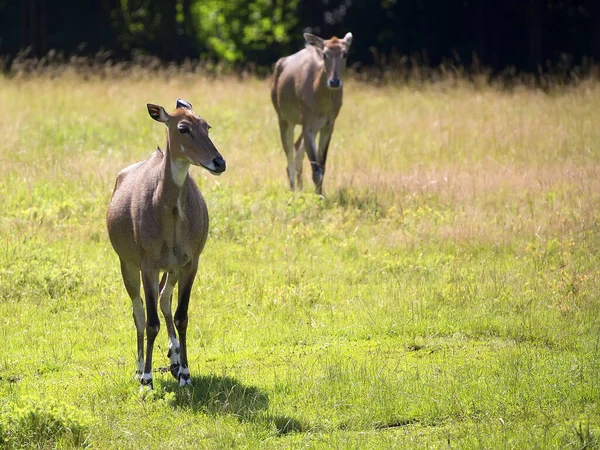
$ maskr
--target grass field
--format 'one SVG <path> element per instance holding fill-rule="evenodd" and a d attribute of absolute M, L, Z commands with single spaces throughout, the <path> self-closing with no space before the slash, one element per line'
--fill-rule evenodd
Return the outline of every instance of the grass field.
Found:
<path fill-rule="evenodd" d="M 501 89 L 458 82 L 373 87 L 367 83 L 347 79 L 344 105 L 330 147 L 323 200 L 315 195 L 305 160 L 305 192 L 290 193 L 267 82 L 254 79 L 207 79 L 199 75 L 101 78 L 66 75 L 0 79 L 0 448 L 40 447 L 143 448 L 600 448 L 600 82 L 588 81 L 544 93 L 530 88 Z M 212 126 L 211 137 L 229 165 L 219 179 L 196 167 L 192 171 L 208 203 L 212 226 L 192 295 L 188 336 L 193 388 L 180 389 L 170 374 L 159 370 L 168 366 L 166 328 L 162 327 L 155 352 L 154 394 L 143 397 L 135 380 L 135 332 L 130 305 L 106 231 L 104 215 L 117 172 L 126 165 L 146 158 L 164 139 L 164 127 L 147 116 L 146 102 L 159 103 L 171 111 L 177 97 L 187 98 Z"/>

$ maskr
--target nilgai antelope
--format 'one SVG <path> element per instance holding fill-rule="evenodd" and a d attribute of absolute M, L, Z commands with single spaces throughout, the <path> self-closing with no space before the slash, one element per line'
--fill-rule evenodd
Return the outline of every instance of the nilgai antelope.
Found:
<path fill-rule="evenodd" d="M 336 37 L 326 40 L 305 32 L 306 47 L 294 54 L 279 59 L 275 66 L 271 89 L 271 98 L 278 116 L 281 140 L 287 157 L 287 171 L 291 189 L 302 188 L 302 164 L 305 150 L 310 161 L 312 169 L 312 178 L 318 194 L 322 194 L 322 186 L 328 149 L 334 128 L 335 121 L 342 105 L 343 90 L 342 77 L 346 64 L 347 56 L 353 37 L 351 33 L 347 33 L 342 40 Z M 294 129 L 296 125 L 302 125 L 302 132 L 294 145 Z M 318 147 L 316 141 L 316 133 L 320 133 Z"/>
<path fill-rule="evenodd" d="M 169 340 L 170 370 L 181 386 L 191 383 L 186 344 L 186 332 L 188 324 L 188 308 L 191 290 L 197 270 L 199 256 L 206 242 L 209 220 L 206 204 L 196 184 L 188 175 L 190 165 L 202 166 L 216 176 L 225 171 L 226 163 L 208 136 L 210 125 L 192 110 L 192 104 L 178 98 L 176 110 L 169 115 L 162 106 L 148 104 L 147 109 L 153 119 L 167 126 L 165 151 L 159 148 L 145 161 L 131 165 L 119 173 L 107 213 L 107 226 L 111 243 L 119 257 L 124 285 L 133 303 L 133 317 L 137 332 L 137 371 L 142 387 L 147 386 L 152 390 L 152 359 L 154 343 L 160 327 L 157 306 L 158 300 L 165 319 Z M 178 303 L 173 322 L 171 303 L 173 290 L 178 282 Z M 140 294 L 140 273 L 146 301 L 146 312 Z M 144 361 L 144 331 L 147 335 L 146 352 Z"/>

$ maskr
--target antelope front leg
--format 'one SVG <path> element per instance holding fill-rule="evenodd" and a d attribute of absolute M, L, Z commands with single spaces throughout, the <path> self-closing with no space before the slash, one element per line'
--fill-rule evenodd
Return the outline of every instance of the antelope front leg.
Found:
<path fill-rule="evenodd" d="M 313 181 L 316 187 L 316 193 L 320 195 L 323 177 L 323 169 L 317 158 L 316 139 L 316 133 L 312 126 L 303 125 L 302 136 L 304 143 L 306 152 L 311 164 Z"/>
<path fill-rule="evenodd" d="M 319 164 L 321 165 L 323 178 L 324 176 L 326 163 L 328 151 L 331 139 L 332 134 L 334 129 L 334 123 L 330 123 L 325 125 L 319 132 L 319 143 L 317 157 Z"/>
<path fill-rule="evenodd" d="M 159 273 L 155 270 L 142 268 L 142 282 L 144 289 L 146 300 L 146 333 L 147 339 L 146 356 L 143 373 L 141 379 L 142 388 L 146 386 L 153 390 L 152 373 L 152 360 L 154 343 L 160 329 L 160 324 L 157 310 L 158 290 L 158 285 Z"/>
<path fill-rule="evenodd" d="M 164 274 L 160 284 L 160 304 L 161 310 L 165 319 L 169 340 L 169 349 L 167 355 L 170 359 L 170 372 L 177 380 L 180 366 L 180 345 L 176 335 L 173 320 L 171 309 L 172 301 L 172 295 L 174 287 L 178 280 L 178 275 L 174 272 Z"/>
<path fill-rule="evenodd" d="M 178 290 L 178 306 L 175 315 L 175 325 L 177 329 L 180 341 L 180 355 L 181 361 L 178 375 L 179 385 L 182 386 L 191 384 L 191 380 L 188 363 L 187 350 L 187 339 L 188 311 L 189 301 L 192 287 L 197 270 L 197 259 L 194 263 L 188 264 L 182 272 Z"/>
<path fill-rule="evenodd" d="M 136 378 L 141 380 L 144 364 L 144 333 L 146 324 L 144 308 L 140 294 L 140 273 L 138 268 L 127 265 L 122 259 L 121 262 L 121 271 L 125 287 L 132 301 L 133 317 L 137 332 L 137 359 Z"/>

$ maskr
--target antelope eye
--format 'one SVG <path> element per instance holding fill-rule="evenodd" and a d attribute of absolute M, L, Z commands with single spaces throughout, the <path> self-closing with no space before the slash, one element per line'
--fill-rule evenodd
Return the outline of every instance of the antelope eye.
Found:
<path fill-rule="evenodd" d="M 188 134 L 190 132 L 188 127 L 187 126 L 183 124 L 179 124 L 178 126 L 178 130 L 183 134 Z"/>

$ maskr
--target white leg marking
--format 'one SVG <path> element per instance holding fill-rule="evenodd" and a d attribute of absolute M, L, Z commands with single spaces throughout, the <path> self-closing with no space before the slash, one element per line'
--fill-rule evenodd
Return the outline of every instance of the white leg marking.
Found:
<path fill-rule="evenodd" d="M 180 368 L 179 371 L 179 386 L 191 385 L 191 380 L 190 373 L 188 368 Z"/>
<path fill-rule="evenodd" d="M 160 293 L 160 306 L 162 311 L 165 316 L 171 315 L 171 303 L 170 305 L 172 294 L 174 287 L 168 283 L 168 274 L 167 279 L 165 285 Z"/>
<path fill-rule="evenodd" d="M 179 365 L 180 363 L 180 346 L 177 338 L 173 337 L 169 337 L 169 347 L 170 361 L 171 365 Z"/>
<path fill-rule="evenodd" d="M 152 375 L 151 373 L 144 373 L 141 378 L 141 384 L 140 391 L 143 391 L 147 389 L 149 390 L 153 390 Z"/>

